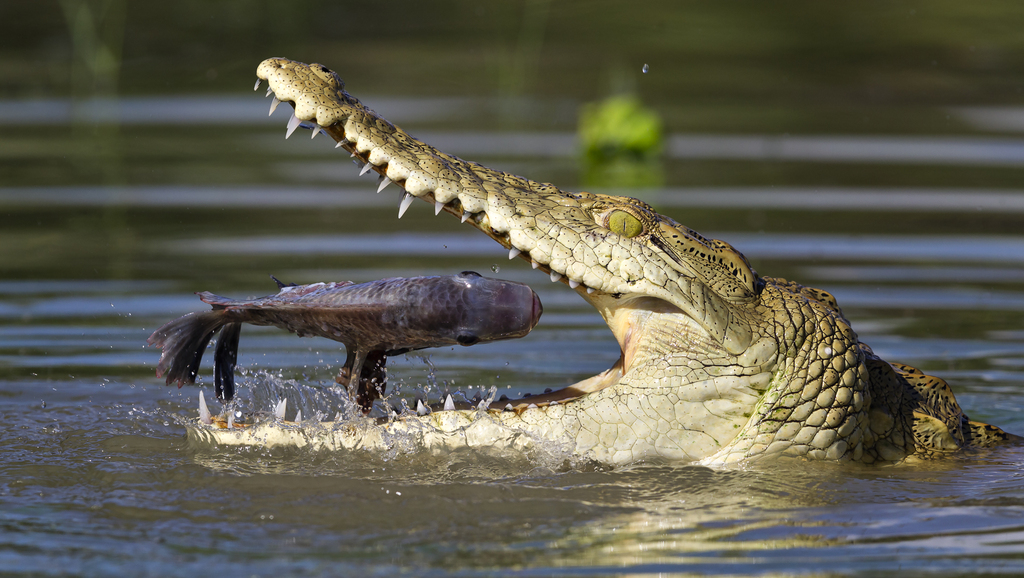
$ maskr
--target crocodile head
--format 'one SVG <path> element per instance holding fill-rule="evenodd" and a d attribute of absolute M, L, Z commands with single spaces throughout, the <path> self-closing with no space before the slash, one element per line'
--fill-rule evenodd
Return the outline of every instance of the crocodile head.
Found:
<path fill-rule="evenodd" d="M 871 405 L 870 349 L 861 345 L 829 294 L 778 279 L 760 278 L 742 254 L 725 242 L 704 237 L 634 198 L 566 191 L 450 156 L 408 135 L 346 93 L 339 77 L 325 66 L 274 58 L 261 62 L 256 75 L 269 83 L 269 95 L 295 106 L 288 134 L 301 124 L 328 135 L 381 178 L 379 190 L 394 182 L 406 191 L 398 217 L 417 197 L 473 226 L 554 280 L 567 284 L 602 314 L 623 352 L 611 369 L 559 391 L 490 406 L 498 418 L 550 437 L 570 437 L 578 449 L 609 463 L 622 463 L 655 456 L 677 459 L 730 461 L 770 453 L 844 459 L 900 459 L 911 445 L 904 411 L 900 414 L 901 390 L 892 386 Z"/>

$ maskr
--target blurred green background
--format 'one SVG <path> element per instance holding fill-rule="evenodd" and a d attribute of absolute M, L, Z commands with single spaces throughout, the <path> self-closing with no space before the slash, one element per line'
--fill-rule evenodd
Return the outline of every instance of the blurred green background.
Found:
<path fill-rule="evenodd" d="M 486 113 L 419 121 L 416 129 L 437 125 L 478 130 L 574 130 L 577 105 L 621 93 L 635 94 L 663 119 L 666 132 L 809 134 L 976 134 L 999 129 L 979 126 L 953 111 L 959 107 L 1010 106 L 1024 104 L 1024 4 L 1016 1 L 811 3 L 807 2 L 562 2 L 538 0 L 507 2 L 281 2 L 234 1 L 130 2 L 123 0 L 8 1 L 0 5 L 0 99 L 127 97 L 177 95 L 238 95 L 252 82 L 255 65 L 269 55 L 323 63 L 340 72 L 354 94 L 493 98 Z M 66 167 L 53 167 L 54 152 L 97 180 L 150 181 L 157 177 L 134 173 L 127 167 L 98 170 L 95 165 L 132 156 L 132 143 L 121 138 L 99 146 L 33 151 L 30 142 L 11 152 L 18 131 L 4 125 L 3 177 L 9 184 L 40 176 L 58 183 Z M 766 177 L 820 185 L 828 178 L 744 170 L 725 175 L 714 165 L 689 171 L 688 183 L 715 184 L 763 182 Z M 1009 177 L 991 175 L 986 182 L 1008 184 Z M 669 184 L 679 175 L 669 167 Z"/>
<path fill-rule="evenodd" d="M 1024 4 L 1016 1 L 811 3 L 543 1 L 489 2 L 322 2 L 64 0 L 59 2 L 12 0 L 0 4 L 0 265 L 8 277 L 152 277 L 163 269 L 207 279 L 267 266 L 267 257 L 181 263 L 139 241 L 258 230 L 294 234 L 321 231 L 378 231 L 393 228 L 390 196 L 365 217 L 304 203 L 272 206 L 249 193 L 258 188 L 279 200 L 297 186 L 325 192 L 352 185 L 369 189 L 325 142 L 283 137 L 286 114 L 266 117 L 268 101 L 251 92 L 256 64 L 270 55 L 326 64 L 345 78 L 349 92 L 414 134 L 452 153 L 572 190 L 584 188 L 638 195 L 696 230 L 888 233 L 1018 233 L 1024 226 L 1020 211 L 999 211 L 998 199 L 981 212 L 933 207 L 934 191 L 960 196 L 978 190 L 1016 195 L 1024 183 Z M 783 190 L 812 202 L 823 189 L 840 199 L 850 189 L 884 195 L 893 190 L 917 192 L 916 210 L 897 210 L 845 201 L 841 212 L 773 200 Z M 630 116 L 587 114 L 618 98 L 635 103 Z M 428 216 L 414 212 L 402 222 L 410 230 L 438 230 Z M 619 145 L 585 137 L 616 125 L 622 133 Z M 747 201 L 718 203 L 716 191 L 739 188 Z M 629 129 L 644 125 L 641 153 L 629 148 Z"/>

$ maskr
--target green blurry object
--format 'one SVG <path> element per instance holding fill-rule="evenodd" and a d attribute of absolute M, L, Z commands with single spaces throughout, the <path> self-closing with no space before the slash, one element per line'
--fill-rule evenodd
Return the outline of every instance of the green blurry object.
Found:
<path fill-rule="evenodd" d="M 597 103 L 585 104 L 580 111 L 579 134 L 582 147 L 584 168 L 583 182 L 591 186 L 620 187 L 650 187 L 663 185 L 663 171 L 659 159 L 663 146 L 663 124 L 657 113 L 645 107 L 635 95 L 616 95 Z"/>

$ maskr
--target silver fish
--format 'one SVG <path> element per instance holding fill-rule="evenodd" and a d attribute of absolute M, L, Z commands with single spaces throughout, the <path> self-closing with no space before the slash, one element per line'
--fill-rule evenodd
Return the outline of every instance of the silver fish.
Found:
<path fill-rule="evenodd" d="M 543 311 L 539 298 L 527 285 L 483 277 L 469 270 L 458 275 L 384 279 L 361 284 L 331 282 L 297 286 L 278 283 L 280 291 L 274 295 L 248 300 L 234 300 L 205 292 L 197 293 L 202 301 L 213 306 L 212 311 L 190 313 L 160 327 L 148 338 L 148 344 L 162 348 L 156 377 L 166 377 L 166 384 L 194 383 L 204 351 L 217 330 L 221 330 L 215 355 L 215 386 L 218 398 L 229 401 L 234 395 L 234 374 L 241 323 L 276 326 L 303 336 L 319 336 L 344 343 L 348 356 L 337 382 L 345 384 L 365 412 L 384 391 L 386 380 L 384 369 L 386 358 L 422 348 L 474 344 L 526 336 L 536 325 Z"/>

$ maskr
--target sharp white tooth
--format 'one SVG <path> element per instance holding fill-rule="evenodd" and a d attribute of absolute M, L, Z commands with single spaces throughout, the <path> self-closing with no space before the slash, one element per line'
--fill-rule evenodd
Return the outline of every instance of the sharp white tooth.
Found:
<path fill-rule="evenodd" d="M 295 130 L 300 126 L 301 122 L 293 113 L 288 122 L 287 126 L 286 139 L 290 137 Z"/>
<path fill-rule="evenodd" d="M 439 214 L 443 209 L 445 204 L 439 201 L 435 201 L 435 216 Z"/>
<path fill-rule="evenodd" d="M 410 193 L 406 193 L 400 205 L 398 216 L 399 220 L 401 218 L 412 203 L 415 198 Z"/>
<path fill-rule="evenodd" d="M 424 404 L 422 400 L 417 399 L 417 403 L 416 410 L 417 415 L 424 416 L 430 413 L 430 409 Z"/>
<path fill-rule="evenodd" d="M 360 171 L 359 176 L 363 176 L 364 175 L 371 170 L 373 166 L 371 163 L 367 162 Z"/>
<path fill-rule="evenodd" d="M 301 409 L 299 409 L 296 414 L 294 421 L 297 424 L 301 424 L 302 418 L 302 414 Z"/>
<path fill-rule="evenodd" d="M 269 85 L 268 87 L 265 96 L 265 97 L 269 97 L 273 92 L 272 88 Z"/>
<path fill-rule="evenodd" d="M 461 217 L 461 223 L 465 223 L 470 217 L 471 213 L 464 211 Z"/>
<path fill-rule="evenodd" d="M 201 423 L 206 424 L 211 424 L 213 421 L 205 400 L 204 395 L 202 390 L 200 390 L 199 395 L 199 419 Z"/>
<path fill-rule="evenodd" d="M 286 398 L 280 401 L 275 407 L 274 412 L 275 418 L 279 420 L 284 420 L 287 402 Z"/>
<path fill-rule="evenodd" d="M 356 154 L 355 151 L 352 151 L 350 154 L 350 158 L 355 158 Z"/>
<path fill-rule="evenodd" d="M 508 403 L 504 408 L 505 411 L 513 411 L 514 409 L 511 403 Z"/>
<path fill-rule="evenodd" d="M 446 398 L 444 405 L 444 411 L 453 411 L 455 408 L 454 402 L 450 393 Z"/>
<path fill-rule="evenodd" d="M 335 148 L 338 148 L 342 146 L 344 142 L 345 141 L 338 141 L 335 146 Z"/>
<path fill-rule="evenodd" d="M 311 138 L 311 140 L 320 133 L 320 128 L 318 127 L 314 127 L 312 131 Z"/>
<path fill-rule="evenodd" d="M 592 287 L 587 287 L 587 293 L 590 294 L 594 293 L 595 289 Z"/>
<path fill-rule="evenodd" d="M 534 269 L 538 269 L 540 265 L 538 262 L 531 260 L 531 267 Z"/>
<path fill-rule="evenodd" d="M 527 409 L 538 409 L 538 405 L 532 403 L 527 406 Z"/>
<path fill-rule="evenodd" d="M 551 271 L 550 275 L 550 279 L 552 282 L 556 282 L 560 280 L 563 276 L 561 274 L 554 271 Z"/>
<path fill-rule="evenodd" d="M 268 115 L 269 116 L 273 114 L 278 106 L 281 102 L 280 100 L 275 97 L 277 96 L 275 96 L 272 101 Z"/>
<path fill-rule="evenodd" d="M 262 81 L 261 79 L 257 78 L 257 79 L 254 86 L 254 91 L 258 90 L 259 87 Z"/>
<path fill-rule="evenodd" d="M 387 177 L 382 175 L 380 176 L 377 192 L 378 194 L 382 191 L 389 185 L 393 182 Z"/>
<path fill-rule="evenodd" d="M 234 426 L 234 412 L 230 412 L 228 416 L 227 423 L 227 428 L 231 430 Z"/>
<path fill-rule="evenodd" d="M 509 254 L 509 260 L 511 260 L 518 256 L 521 252 L 519 249 L 513 246 L 514 247 L 510 247 Z"/>
<path fill-rule="evenodd" d="M 578 287 L 580 284 L 579 282 L 571 279 L 569 279 L 568 283 L 570 287 L 570 288 L 574 289 Z"/>

